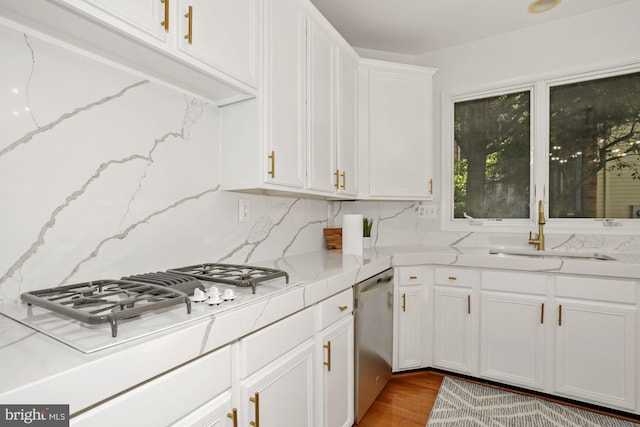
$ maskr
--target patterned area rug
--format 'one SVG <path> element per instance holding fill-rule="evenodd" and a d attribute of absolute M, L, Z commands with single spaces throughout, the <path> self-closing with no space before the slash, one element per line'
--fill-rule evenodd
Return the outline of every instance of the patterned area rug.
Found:
<path fill-rule="evenodd" d="M 499 427 L 501 426 L 518 427 L 586 426 L 591 427 L 638 427 L 638 424 L 547 401 L 533 397 L 526 396 L 447 377 L 445 377 L 428 420 L 427 427 L 446 426 L 464 427 L 481 426 Z"/>

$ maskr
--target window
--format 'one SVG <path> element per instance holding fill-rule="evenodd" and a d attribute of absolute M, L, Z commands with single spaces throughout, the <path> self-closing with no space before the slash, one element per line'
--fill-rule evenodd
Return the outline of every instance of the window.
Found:
<path fill-rule="evenodd" d="M 454 103 L 454 218 L 462 218 L 465 214 L 475 218 L 529 218 L 530 194 L 530 137 L 531 131 L 530 116 L 530 91 L 521 91 L 514 93 L 469 100 Z"/>
<path fill-rule="evenodd" d="M 618 76 L 550 87 L 549 174 L 549 218 L 640 218 L 640 72 Z"/>
<path fill-rule="evenodd" d="M 592 230 L 596 227 L 625 224 L 640 228 L 640 222 L 632 222 L 630 218 L 640 218 L 640 66 L 634 65 L 600 72 L 528 83 L 521 86 L 474 93 L 462 93 L 449 97 L 447 103 L 443 104 L 444 138 L 449 144 L 444 157 L 450 172 L 443 181 L 452 203 L 443 205 L 443 221 L 445 228 L 464 228 L 468 225 L 485 225 L 494 224 L 502 229 L 519 230 L 525 225 L 529 227 L 537 218 L 537 200 L 544 200 L 547 224 L 560 230 L 577 229 Z M 603 219 L 617 220 L 617 224 Z"/>

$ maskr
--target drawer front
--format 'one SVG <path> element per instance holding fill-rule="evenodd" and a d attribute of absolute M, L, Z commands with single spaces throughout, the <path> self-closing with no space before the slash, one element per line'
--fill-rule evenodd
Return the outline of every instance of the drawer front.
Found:
<path fill-rule="evenodd" d="M 595 278 L 571 276 L 559 276 L 556 281 L 556 295 L 559 297 L 568 297 L 582 299 L 598 300 L 612 302 L 635 304 L 636 302 L 637 283 L 633 281 L 628 281 L 613 279 Z"/>
<path fill-rule="evenodd" d="M 435 269 L 435 283 L 441 285 L 450 285 L 465 286 L 467 287 L 472 286 L 473 280 L 473 272 L 474 271 L 460 268 L 444 268 L 440 267 Z"/>
<path fill-rule="evenodd" d="M 420 267 L 403 267 L 395 269 L 394 273 L 397 277 L 397 282 L 399 286 L 409 286 L 423 283 L 424 279 L 424 270 Z"/>
<path fill-rule="evenodd" d="M 482 289 L 509 292 L 527 293 L 536 294 L 546 294 L 547 288 L 547 275 L 540 273 L 522 273 L 506 271 L 482 271 Z"/>
<path fill-rule="evenodd" d="M 353 312 L 353 288 L 350 288 L 319 303 L 319 329 L 321 330 L 341 319 L 349 315 Z"/>
<path fill-rule="evenodd" d="M 229 345 L 148 382 L 73 418 L 72 425 L 77 426 L 151 425 L 165 425 L 184 416 L 225 391 L 231 389 L 231 354 Z"/>
<path fill-rule="evenodd" d="M 315 331 L 314 325 L 315 315 L 314 307 L 310 307 L 304 310 L 277 322 L 240 340 L 240 358 L 241 362 L 240 371 L 241 378 L 244 378 L 267 364 L 272 362 L 295 347 L 312 337 Z"/>

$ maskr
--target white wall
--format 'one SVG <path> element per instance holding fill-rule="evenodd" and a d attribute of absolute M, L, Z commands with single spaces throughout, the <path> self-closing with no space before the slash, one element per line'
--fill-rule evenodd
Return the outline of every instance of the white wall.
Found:
<path fill-rule="evenodd" d="M 640 1 L 633 0 L 573 17 L 525 29 L 504 35 L 481 40 L 471 43 L 424 54 L 417 57 L 417 64 L 439 69 L 434 79 L 434 176 L 441 176 L 441 93 L 452 92 L 494 85 L 498 83 L 559 75 L 596 69 L 600 67 L 640 61 Z M 447 199 L 447 195 L 443 197 L 438 187 L 435 196 L 437 200 Z"/>

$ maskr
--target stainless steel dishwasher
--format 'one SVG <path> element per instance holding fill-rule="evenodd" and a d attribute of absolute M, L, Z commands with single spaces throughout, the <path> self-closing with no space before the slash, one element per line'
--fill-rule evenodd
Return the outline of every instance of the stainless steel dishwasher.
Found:
<path fill-rule="evenodd" d="M 392 374 L 393 294 L 393 270 L 389 269 L 355 285 L 354 290 L 355 355 L 355 419 L 358 424 L 364 415 L 388 381 Z"/>

